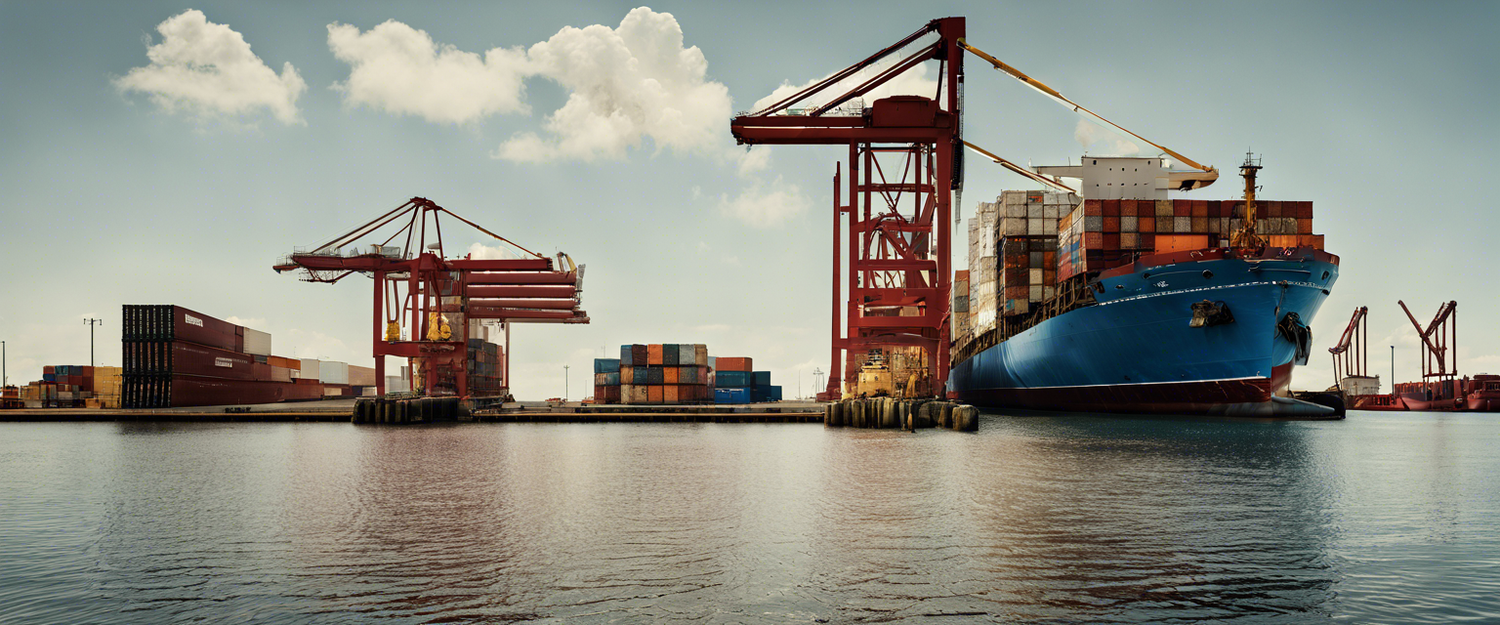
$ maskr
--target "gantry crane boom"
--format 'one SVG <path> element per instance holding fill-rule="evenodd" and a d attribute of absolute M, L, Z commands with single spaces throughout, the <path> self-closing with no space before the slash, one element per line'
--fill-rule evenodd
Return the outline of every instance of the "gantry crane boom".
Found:
<path fill-rule="evenodd" d="M 1202 173 L 1178 172 L 1170 178 L 1177 190 L 1189 190 L 1210 185 L 1219 177 L 1215 167 L 1203 165 L 1175 151 L 1147 139 L 1109 120 L 1064 96 L 1054 89 L 968 43 L 961 37 L 957 42 L 958 46 L 993 65 L 996 69 L 1013 77 L 1030 87 L 1068 106 L 1073 110 L 1084 114 L 1108 126 L 1156 148 L 1180 162 Z"/>
<path fill-rule="evenodd" d="M 1367 372 L 1367 332 L 1363 323 L 1368 311 L 1367 307 L 1362 306 L 1355 310 L 1349 323 L 1335 347 L 1329 348 L 1334 364 L 1335 386 L 1340 385 L 1344 376 L 1365 376 Z"/>
<path fill-rule="evenodd" d="M 994 154 L 967 141 L 963 141 L 964 145 L 974 151 L 993 160 L 994 162 L 1011 171 L 1035 181 L 1055 188 L 1065 192 L 1077 194 L 1077 190 L 1066 185 L 1056 178 L 1033 172 L 1021 166 Z"/>

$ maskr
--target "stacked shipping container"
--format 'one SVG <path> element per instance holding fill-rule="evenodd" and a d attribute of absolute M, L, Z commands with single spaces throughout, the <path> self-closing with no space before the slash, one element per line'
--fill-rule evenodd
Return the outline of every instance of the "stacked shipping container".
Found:
<path fill-rule="evenodd" d="M 595 400 L 604 403 L 615 403 L 610 398 L 618 394 L 618 402 L 625 404 L 685 404 L 706 402 L 712 399 L 709 385 L 708 352 L 706 345 L 696 344 L 636 344 L 621 346 L 619 359 L 603 359 L 596 361 L 596 379 Z M 619 391 L 610 391 L 608 383 L 614 380 L 605 369 L 616 360 Z"/>
<path fill-rule="evenodd" d="M 480 339 L 469 339 L 467 359 L 468 377 L 468 391 L 471 396 L 486 397 L 502 395 L 504 383 L 502 378 L 503 350 L 499 345 Z"/>
<path fill-rule="evenodd" d="M 18 390 L 18 396 L 27 406 L 42 407 L 72 407 L 83 406 L 99 408 L 118 408 L 120 404 L 120 392 L 122 369 L 118 367 L 67 365 L 44 366 L 42 380 L 32 382 Z"/>
<path fill-rule="evenodd" d="M 320 384 L 295 384 L 291 359 L 270 356 L 271 338 L 269 334 L 233 324 L 177 306 L 165 305 L 125 305 L 123 313 L 122 353 L 124 360 L 121 404 L 127 408 L 152 408 L 249 403 L 261 403 L 320 398 L 325 391 Z"/>
<path fill-rule="evenodd" d="M 1000 211 L 997 227 L 996 242 L 1000 268 L 997 274 L 997 307 L 1002 315 L 1027 313 L 1031 303 L 1044 301 L 1052 296 L 1056 283 L 1056 259 L 1059 219 L 1072 211 L 1080 199 L 1071 193 L 1044 191 L 1004 191 L 999 199 Z"/>
<path fill-rule="evenodd" d="M 746 403 L 781 400 L 781 389 L 770 384 L 770 372 L 752 372 L 750 358 L 709 357 L 706 345 L 698 344 L 622 345 L 619 359 L 594 359 L 594 402 L 608 404 L 686 404 L 720 402 Z"/>
<path fill-rule="evenodd" d="M 1245 212 L 1243 200 L 1132 200 L 1099 200 L 1089 199 L 1060 220 L 1057 265 L 1059 279 L 1129 264 L 1139 255 L 1227 246 L 1232 233 L 1241 227 Z M 1312 234 L 1312 202 L 1266 200 L 1257 202 L 1257 231 L 1274 247 L 1309 246 L 1323 250 L 1323 236 Z"/>

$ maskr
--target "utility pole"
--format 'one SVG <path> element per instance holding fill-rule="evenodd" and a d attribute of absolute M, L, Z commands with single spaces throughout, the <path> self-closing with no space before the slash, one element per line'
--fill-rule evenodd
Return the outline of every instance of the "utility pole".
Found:
<path fill-rule="evenodd" d="M 0 340 L 0 389 L 8 385 L 8 377 L 5 370 L 5 341 Z"/>
<path fill-rule="evenodd" d="M 1394 362 L 1394 345 L 1390 345 L 1391 353 L 1391 378 L 1390 382 L 1392 386 L 1391 394 L 1394 398 L 1395 394 L 1395 389 Z"/>
<path fill-rule="evenodd" d="M 569 391 L 568 390 L 568 375 L 569 365 L 564 365 L 565 373 L 565 392 L 563 398 L 564 403 L 566 403 L 568 398 Z"/>
<path fill-rule="evenodd" d="M 102 325 L 102 320 L 93 318 L 85 318 L 84 323 L 90 326 L 90 365 L 91 369 L 95 365 L 94 350 L 94 325 Z"/>

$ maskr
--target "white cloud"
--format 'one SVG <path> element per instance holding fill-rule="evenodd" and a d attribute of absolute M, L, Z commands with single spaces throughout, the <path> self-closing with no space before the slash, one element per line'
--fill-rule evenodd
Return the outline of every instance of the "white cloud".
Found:
<path fill-rule="evenodd" d="M 227 316 L 224 320 L 232 324 L 259 330 L 268 327 L 266 319 L 262 318 L 242 318 L 235 316 Z"/>
<path fill-rule="evenodd" d="M 937 94 L 937 81 L 927 77 L 929 70 L 926 62 L 898 75 L 861 97 L 867 105 L 879 99 L 894 95 L 919 95 L 931 98 Z M 811 106 L 820 106 L 830 99 L 847 92 L 880 72 L 889 68 L 896 61 L 884 61 L 854 74 L 823 90 L 805 102 L 792 104 L 793 109 Z M 755 111 L 762 110 L 828 77 L 827 75 L 796 86 L 785 81 L 769 95 L 757 101 L 751 109 Z"/>
<path fill-rule="evenodd" d="M 344 93 L 346 104 L 367 106 L 398 115 L 414 115 L 436 123 L 465 123 L 494 114 L 525 112 L 523 79 L 528 71 L 525 53 L 519 49 L 493 48 L 483 55 L 462 51 L 451 45 L 439 45 L 424 31 L 390 19 L 362 34 L 357 27 L 336 23 L 328 25 L 328 45 L 334 56 L 352 66 L 349 79 L 332 87 Z"/>
<path fill-rule="evenodd" d="M 796 185 L 785 184 L 779 175 L 768 190 L 765 184 L 757 182 L 746 188 L 736 198 L 730 199 L 725 195 L 720 195 L 720 211 L 755 228 L 769 228 L 779 226 L 809 208 L 810 202 Z"/>
<path fill-rule="evenodd" d="M 477 242 L 470 245 L 468 252 L 471 258 L 476 260 L 493 259 L 506 259 L 514 258 L 518 257 L 502 246 L 488 246 Z"/>
<path fill-rule="evenodd" d="M 737 168 L 739 175 L 745 176 L 768 169 L 770 163 L 771 151 L 770 147 L 761 147 L 757 149 L 746 150 L 739 158 Z"/>
<path fill-rule="evenodd" d="M 546 118 L 546 138 L 535 133 L 521 133 L 501 145 L 495 156 L 517 162 L 543 162 L 564 159 L 592 160 L 596 158 L 619 159 L 649 138 L 657 147 L 682 152 L 704 152 L 721 145 L 726 135 L 732 102 L 724 84 L 706 80 L 707 61 L 697 46 L 684 48 L 682 28 L 672 15 L 641 7 L 630 11 L 616 29 L 597 24 L 581 28 L 567 27 L 527 51 L 532 70 L 570 90 L 567 102 Z"/>
<path fill-rule="evenodd" d="M 1075 139 L 1086 150 L 1098 143 L 1105 142 L 1103 150 L 1106 154 L 1114 156 L 1125 156 L 1138 154 L 1142 151 L 1140 146 L 1134 142 L 1110 130 L 1096 124 L 1086 119 L 1079 119 L 1075 128 Z"/>
<path fill-rule="evenodd" d="M 133 69 L 113 82 L 121 91 L 146 93 L 157 104 L 169 112 L 182 109 L 203 114 L 242 115 L 264 108 L 284 124 L 300 123 L 296 102 L 307 86 L 291 63 L 284 63 L 280 76 L 254 54 L 242 35 L 226 26 L 209 22 L 202 11 L 188 10 L 159 24 L 157 30 L 162 36 L 161 43 L 147 47 L 149 65 Z"/>

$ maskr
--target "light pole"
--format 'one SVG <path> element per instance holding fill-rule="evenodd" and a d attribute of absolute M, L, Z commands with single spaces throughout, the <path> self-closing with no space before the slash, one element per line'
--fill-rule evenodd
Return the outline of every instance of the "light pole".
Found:
<path fill-rule="evenodd" d="M 563 399 L 564 403 L 566 403 L 569 394 L 568 387 L 568 375 L 569 365 L 564 365 L 565 373 L 565 391 Z"/>
<path fill-rule="evenodd" d="M 5 341 L 0 340 L 0 387 L 8 386 L 8 377 L 5 370 Z"/>
<path fill-rule="evenodd" d="M 1392 386 L 1391 395 L 1394 396 L 1395 394 L 1395 389 L 1394 362 L 1394 345 L 1390 345 L 1391 353 L 1391 378 L 1390 382 Z"/>
<path fill-rule="evenodd" d="M 94 325 L 102 325 L 102 320 L 93 318 L 85 318 L 84 323 L 90 326 L 90 355 L 91 353 L 90 364 L 91 369 L 95 365 L 94 352 Z"/>
<path fill-rule="evenodd" d="M 822 380 L 823 373 L 820 368 L 815 368 L 813 373 L 815 380 L 815 389 L 821 389 L 822 385 L 821 378 Z"/>

